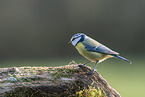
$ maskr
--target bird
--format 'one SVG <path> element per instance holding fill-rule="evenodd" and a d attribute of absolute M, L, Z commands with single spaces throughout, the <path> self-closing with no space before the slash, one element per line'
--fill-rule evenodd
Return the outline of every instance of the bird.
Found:
<path fill-rule="evenodd" d="M 73 35 L 69 43 L 71 43 L 77 50 L 82 56 L 89 60 L 89 61 L 83 64 L 84 65 L 85 65 L 91 62 L 95 62 L 96 63 L 93 69 L 94 70 L 92 70 L 87 74 L 93 74 L 96 69 L 95 69 L 98 63 L 99 63 L 109 58 L 113 58 L 112 57 L 123 60 L 130 63 L 131 64 L 132 62 L 127 59 L 123 57 L 119 56 L 119 53 L 114 51 L 102 44 L 90 37 L 83 33 L 78 33 L 74 35 Z"/>

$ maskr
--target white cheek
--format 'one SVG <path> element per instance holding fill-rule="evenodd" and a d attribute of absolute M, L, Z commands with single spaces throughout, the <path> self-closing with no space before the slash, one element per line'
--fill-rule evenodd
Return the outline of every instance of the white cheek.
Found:
<path fill-rule="evenodd" d="M 80 41 L 81 37 L 78 38 L 73 41 L 72 40 L 72 45 L 77 46 L 75 45 L 79 42 L 77 41 Z"/>
<path fill-rule="evenodd" d="M 72 40 L 72 44 L 74 47 L 77 43 L 76 38 L 73 42 Z"/>

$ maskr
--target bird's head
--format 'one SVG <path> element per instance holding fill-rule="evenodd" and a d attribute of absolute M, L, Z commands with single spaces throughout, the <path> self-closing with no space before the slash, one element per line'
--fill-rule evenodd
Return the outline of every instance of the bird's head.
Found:
<path fill-rule="evenodd" d="M 73 46 L 75 46 L 80 42 L 84 41 L 85 39 L 85 37 L 86 35 L 82 33 L 78 33 L 74 35 L 73 35 L 69 43 L 72 43 Z"/>

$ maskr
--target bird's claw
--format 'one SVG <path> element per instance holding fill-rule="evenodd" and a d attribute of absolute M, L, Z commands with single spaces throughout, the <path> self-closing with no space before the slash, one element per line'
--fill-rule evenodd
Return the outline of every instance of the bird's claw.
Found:
<path fill-rule="evenodd" d="M 94 69 L 88 73 L 90 75 L 94 73 L 94 71 L 97 71 L 97 69 Z"/>
<path fill-rule="evenodd" d="M 94 71 L 90 71 L 88 74 L 90 75 L 93 74 Z"/>

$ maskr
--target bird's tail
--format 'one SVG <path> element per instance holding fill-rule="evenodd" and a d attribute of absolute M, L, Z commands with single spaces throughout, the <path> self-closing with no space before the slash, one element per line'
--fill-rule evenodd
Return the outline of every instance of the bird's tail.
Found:
<path fill-rule="evenodd" d="M 131 65 L 132 63 L 132 62 L 118 55 L 111 55 L 118 59 L 120 59 L 130 63 Z"/>

